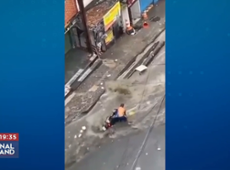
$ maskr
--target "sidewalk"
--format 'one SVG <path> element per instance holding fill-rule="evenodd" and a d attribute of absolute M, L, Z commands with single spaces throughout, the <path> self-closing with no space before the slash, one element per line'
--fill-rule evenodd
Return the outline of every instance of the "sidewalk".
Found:
<path fill-rule="evenodd" d="M 66 83 L 76 74 L 79 69 L 84 69 L 87 64 L 89 61 L 89 53 L 86 52 L 80 49 L 71 49 L 65 56 L 65 83 Z"/>
<path fill-rule="evenodd" d="M 104 86 L 104 82 L 109 80 L 113 80 L 117 78 L 122 70 L 126 67 L 126 65 L 140 53 L 141 53 L 146 46 L 151 43 L 153 39 L 160 31 L 164 29 L 165 25 L 165 1 L 160 1 L 157 6 L 155 6 L 148 14 L 150 19 L 153 17 L 159 17 L 161 21 L 155 22 L 150 22 L 150 27 L 147 29 L 141 29 L 135 36 L 131 36 L 125 35 L 119 39 L 117 41 L 111 48 L 102 55 L 103 63 L 98 69 L 93 72 L 77 90 L 72 96 L 72 98 L 65 108 L 65 116 L 66 124 L 70 123 L 74 120 L 80 117 L 82 114 L 87 113 L 105 91 Z"/>

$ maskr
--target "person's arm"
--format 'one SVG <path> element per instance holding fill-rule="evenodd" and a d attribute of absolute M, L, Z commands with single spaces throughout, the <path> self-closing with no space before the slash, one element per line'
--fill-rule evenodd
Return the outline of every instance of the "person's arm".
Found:
<path fill-rule="evenodd" d="M 126 110 L 125 108 L 124 115 L 125 117 L 126 115 Z"/>

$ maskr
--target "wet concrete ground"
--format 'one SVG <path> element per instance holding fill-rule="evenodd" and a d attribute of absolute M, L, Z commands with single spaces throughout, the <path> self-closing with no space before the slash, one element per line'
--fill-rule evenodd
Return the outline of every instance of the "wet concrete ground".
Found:
<path fill-rule="evenodd" d="M 148 139 L 145 145 L 141 151 L 140 147 L 142 144 L 147 132 L 147 130 L 140 133 L 125 137 L 121 139 L 116 140 L 102 147 L 88 156 L 80 162 L 74 166 L 73 166 L 68 170 L 92 170 L 90 169 L 101 170 L 113 169 L 120 170 L 135 170 L 139 168 L 142 170 L 165 170 L 165 125 L 160 126 L 156 127 L 151 131 Z"/>
<path fill-rule="evenodd" d="M 165 49 L 164 46 L 155 58 L 145 74 L 141 75 L 135 73 L 129 80 L 125 80 L 107 83 L 107 93 L 103 95 L 98 103 L 91 112 L 84 117 L 66 127 L 66 144 L 65 148 L 66 158 L 66 169 L 72 170 L 77 169 L 88 170 L 93 169 L 97 170 L 110 169 L 118 169 L 117 166 L 120 165 L 120 170 L 126 169 L 130 169 L 133 162 L 136 162 L 134 167 L 140 166 L 142 170 L 145 169 L 152 169 L 153 165 L 157 169 L 165 169 L 164 164 L 164 150 L 165 134 L 164 130 L 165 116 L 165 100 L 163 100 L 165 92 Z M 133 110 L 135 114 L 128 118 L 133 121 L 132 127 L 127 126 L 123 127 L 118 126 L 114 126 L 115 134 L 109 137 L 105 137 L 103 133 L 98 132 L 98 129 L 106 116 L 110 114 L 112 109 L 118 107 L 120 103 L 125 103 L 128 111 Z M 132 93 L 129 95 L 122 95 L 109 90 L 110 88 L 116 86 L 125 86 Z M 150 134 L 145 146 L 141 149 L 145 150 L 141 153 L 139 158 L 134 157 L 139 151 L 145 137 L 145 136 L 154 120 L 153 130 Z M 165 39 L 165 31 L 157 40 L 164 41 Z M 87 129 L 84 133 L 80 132 L 81 126 L 86 126 Z M 79 139 L 78 135 L 81 133 L 82 135 Z M 79 163 L 76 161 L 82 159 Z"/>

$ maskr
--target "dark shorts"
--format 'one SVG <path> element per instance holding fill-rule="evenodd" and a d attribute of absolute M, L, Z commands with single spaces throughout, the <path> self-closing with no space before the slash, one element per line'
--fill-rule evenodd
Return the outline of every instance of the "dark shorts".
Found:
<path fill-rule="evenodd" d="M 118 122 L 127 122 L 127 117 L 123 116 L 125 117 L 115 117 L 111 119 L 111 125 L 113 125 L 117 123 Z"/>

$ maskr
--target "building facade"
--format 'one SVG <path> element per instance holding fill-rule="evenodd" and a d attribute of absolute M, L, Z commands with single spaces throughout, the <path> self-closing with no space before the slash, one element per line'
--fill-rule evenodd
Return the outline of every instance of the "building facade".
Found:
<path fill-rule="evenodd" d="M 97 1 L 93 1 L 88 5 L 91 6 L 86 12 L 87 25 L 91 39 L 91 43 L 99 52 L 103 52 L 107 50 L 110 46 L 114 44 L 117 39 L 123 34 L 123 28 L 121 10 L 121 5 L 120 1 L 116 0 L 109 0 L 105 1 L 105 0 L 97 4 Z"/>
<path fill-rule="evenodd" d="M 74 0 L 65 0 L 65 53 L 69 52 L 72 48 L 75 48 L 75 41 L 74 34 L 72 30 L 70 28 L 71 23 L 74 18 L 78 13 L 79 12 L 76 1 Z"/>
<path fill-rule="evenodd" d="M 88 50 L 89 46 L 95 48 L 99 48 L 99 51 L 106 51 L 110 46 L 114 44 L 117 39 L 124 33 L 126 32 L 126 26 L 127 22 L 134 26 L 141 18 L 141 14 L 150 4 L 159 1 L 157 0 L 83 0 L 84 9 L 82 11 L 82 4 L 79 7 L 78 0 L 65 0 L 65 48 L 66 54 L 70 49 L 79 47 Z"/>
<path fill-rule="evenodd" d="M 129 0 L 127 1 L 128 7 L 128 9 L 130 21 L 131 24 L 134 25 L 138 22 L 141 17 L 141 13 L 140 0 Z"/>
<path fill-rule="evenodd" d="M 105 41 L 105 43 L 108 49 L 108 46 L 109 48 L 110 44 L 117 40 L 122 34 L 123 30 L 123 27 L 121 13 L 121 5 L 119 1 L 113 5 L 113 6 L 103 17 L 104 28 L 106 36 Z"/>

